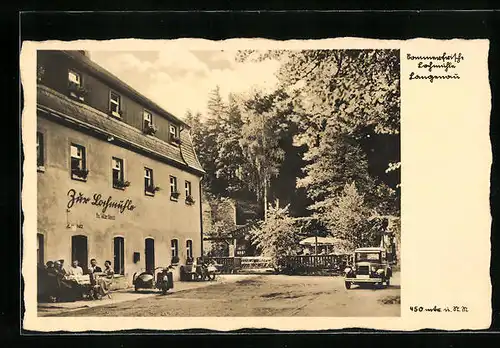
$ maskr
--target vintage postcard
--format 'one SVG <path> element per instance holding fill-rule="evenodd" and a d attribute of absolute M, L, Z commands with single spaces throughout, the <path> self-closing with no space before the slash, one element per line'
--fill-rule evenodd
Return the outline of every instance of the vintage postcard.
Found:
<path fill-rule="evenodd" d="M 490 246 L 491 219 L 489 205 L 491 153 L 489 130 L 491 99 L 488 75 L 488 40 L 436 40 L 419 38 L 405 41 L 350 38 L 278 41 L 255 39 L 212 41 L 186 38 L 177 40 L 140 40 L 23 42 L 20 60 L 24 103 L 22 114 L 23 169 L 22 206 L 25 218 L 23 229 L 24 328 L 29 330 L 82 332 L 87 331 L 208 329 L 226 331 L 244 328 L 264 328 L 287 331 L 362 328 L 391 330 L 446 329 L 487 329 L 491 319 Z"/>

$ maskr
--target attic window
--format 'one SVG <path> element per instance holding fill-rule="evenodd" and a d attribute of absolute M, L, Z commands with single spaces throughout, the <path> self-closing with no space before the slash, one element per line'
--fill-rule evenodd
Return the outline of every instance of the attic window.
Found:
<path fill-rule="evenodd" d="M 69 82 L 79 86 L 81 85 L 81 76 L 80 74 L 75 72 L 76 71 L 69 70 L 68 73 L 68 80 Z"/>
<path fill-rule="evenodd" d="M 143 113 L 144 127 L 147 128 L 147 127 L 152 125 L 152 114 L 148 111 L 144 110 Z"/>
<path fill-rule="evenodd" d="M 177 144 L 180 144 L 179 133 L 178 135 L 178 130 L 177 126 L 171 124 L 169 128 L 169 133 L 170 141 Z"/>
<path fill-rule="evenodd" d="M 121 96 L 114 92 L 110 92 L 110 111 L 113 116 L 120 118 L 121 116 L 121 107 L 120 109 L 121 103 Z"/>

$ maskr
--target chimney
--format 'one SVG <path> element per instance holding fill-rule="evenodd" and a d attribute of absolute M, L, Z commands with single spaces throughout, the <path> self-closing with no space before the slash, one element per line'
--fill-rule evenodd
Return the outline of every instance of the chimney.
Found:
<path fill-rule="evenodd" d="M 89 51 L 83 50 L 78 50 L 79 53 L 90 59 L 90 55 Z"/>

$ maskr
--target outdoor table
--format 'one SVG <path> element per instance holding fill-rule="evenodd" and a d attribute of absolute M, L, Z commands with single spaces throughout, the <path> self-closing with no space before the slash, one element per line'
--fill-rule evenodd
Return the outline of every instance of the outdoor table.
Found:
<path fill-rule="evenodd" d="M 90 294 L 90 290 L 92 289 L 92 285 L 91 280 L 89 275 L 85 275 L 70 275 L 65 277 L 64 280 L 68 281 L 76 285 L 77 288 L 81 289 L 81 295 L 84 297 Z"/>

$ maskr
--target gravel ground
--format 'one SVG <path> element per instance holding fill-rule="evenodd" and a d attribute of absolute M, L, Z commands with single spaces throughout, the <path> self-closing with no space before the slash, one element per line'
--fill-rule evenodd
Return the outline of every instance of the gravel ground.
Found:
<path fill-rule="evenodd" d="M 332 317 L 353 316 L 400 316 L 400 291 L 399 274 L 395 274 L 389 288 L 381 288 L 377 289 L 367 288 L 362 289 L 354 286 L 350 291 L 345 289 L 342 277 L 289 276 L 281 275 L 263 275 L 230 283 L 218 283 L 205 287 L 169 294 L 165 296 L 160 295 L 124 302 L 58 314 L 57 316 L 171 316 L 322 316 Z"/>

